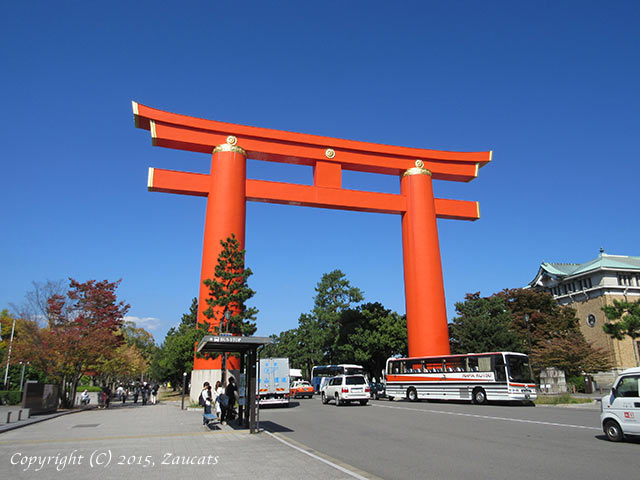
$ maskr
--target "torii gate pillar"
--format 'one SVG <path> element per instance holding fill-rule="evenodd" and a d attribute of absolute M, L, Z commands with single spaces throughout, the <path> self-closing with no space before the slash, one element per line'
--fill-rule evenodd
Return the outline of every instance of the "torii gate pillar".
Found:
<path fill-rule="evenodd" d="M 206 300 L 209 296 L 209 290 L 204 281 L 215 277 L 215 268 L 218 262 L 218 257 L 222 250 L 221 241 L 225 241 L 233 233 L 236 237 L 242 250 L 245 245 L 246 206 L 246 152 L 241 148 L 235 145 L 237 141 L 235 137 L 229 136 L 226 143 L 215 148 L 212 155 L 209 191 L 215 193 L 207 196 L 207 201 L 204 232 L 203 249 L 199 294 L 198 313 L 198 322 L 206 324 L 207 320 L 203 313 L 208 307 Z M 221 356 L 213 359 L 194 358 L 194 370 L 211 368 L 216 369 L 221 369 Z M 230 369 L 237 369 L 237 359 L 231 356 L 228 360 Z M 222 309 L 218 307 L 216 318 L 222 318 Z"/>
<path fill-rule="evenodd" d="M 402 216 L 402 229 L 407 327 L 409 342 L 409 356 L 420 356 L 427 352 L 431 355 L 445 355 L 450 353 L 442 270 L 436 219 L 436 212 L 432 184 L 431 172 L 423 167 L 423 162 L 417 162 L 417 166 L 406 171 L 401 180 L 401 193 L 407 200 L 407 209 Z"/>

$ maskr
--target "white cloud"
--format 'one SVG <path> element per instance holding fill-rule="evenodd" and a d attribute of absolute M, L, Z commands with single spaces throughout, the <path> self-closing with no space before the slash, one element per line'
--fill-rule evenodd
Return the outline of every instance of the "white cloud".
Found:
<path fill-rule="evenodd" d="M 123 320 L 128 321 L 135 323 L 138 328 L 143 328 L 147 330 L 154 330 L 158 329 L 161 325 L 161 320 L 157 318 L 153 317 L 144 317 L 142 318 L 134 316 L 125 316 Z"/>

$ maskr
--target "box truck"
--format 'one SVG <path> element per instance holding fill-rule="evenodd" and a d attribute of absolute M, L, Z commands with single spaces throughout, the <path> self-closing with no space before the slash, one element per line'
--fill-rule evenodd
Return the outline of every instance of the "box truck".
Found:
<path fill-rule="evenodd" d="M 260 405 L 273 405 L 271 404 L 289 405 L 290 385 L 290 381 L 289 358 L 260 358 L 259 373 L 258 392 Z"/>

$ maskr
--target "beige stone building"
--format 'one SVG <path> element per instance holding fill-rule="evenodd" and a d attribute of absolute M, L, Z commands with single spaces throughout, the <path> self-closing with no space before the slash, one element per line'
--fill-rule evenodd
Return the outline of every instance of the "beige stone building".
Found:
<path fill-rule="evenodd" d="M 612 305 L 614 299 L 620 300 L 635 301 L 640 300 L 640 257 L 605 254 L 602 249 L 596 259 L 580 264 L 542 262 L 536 276 L 529 286 L 541 288 L 551 293 L 559 304 L 568 305 L 576 309 L 582 331 L 587 341 L 605 349 L 610 353 L 614 369 L 608 376 L 599 376 L 601 381 L 605 383 L 623 369 L 637 366 L 640 358 L 640 340 L 635 341 L 628 337 L 621 341 L 612 339 L 603 331 L 602 326 L 606 320 L 602 307 L 606 305 Z"/>

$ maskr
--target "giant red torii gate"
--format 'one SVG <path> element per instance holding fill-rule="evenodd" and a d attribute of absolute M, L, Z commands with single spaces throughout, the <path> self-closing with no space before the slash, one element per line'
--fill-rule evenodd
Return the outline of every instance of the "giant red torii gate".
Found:
<path fill-rule="evenodd" d="M 208 290 L 203 281 L 214 276 L 214 271 L 221 248 L 220 242 L 234 233 L 244 249 L 246 200 L 253 201 L 401 215 L 407 325 L 410 356 L 437 355 L 450 353 L 442 271 L 436 218 L 475 220 L 479 218 L 478 202 L 433 198 L 432 179 L 467 182 L 477 177 L 479 168 L 491 161 L 492 152 L 452 152 L 392 146 L 231 124 L 165 112 L 133 102 L 133 111 L 136 127 L 151 131 L 152 145 L 175 149 L 212 154 L 210 174 L 204 174 L 149 168 L 148 190 L 207 197 L 207 201 L 199 298 L 198 320 L 203 322 Z M 313 167 L 313 186 L 246 179 L 246 158 Z M 399 176 L 401 180 L 401 194 L 370 192 L 342 189 L 341 170 L 359 171 Z M 219 363 L 195 358 L 194 369 L 219 368 Z"/>

